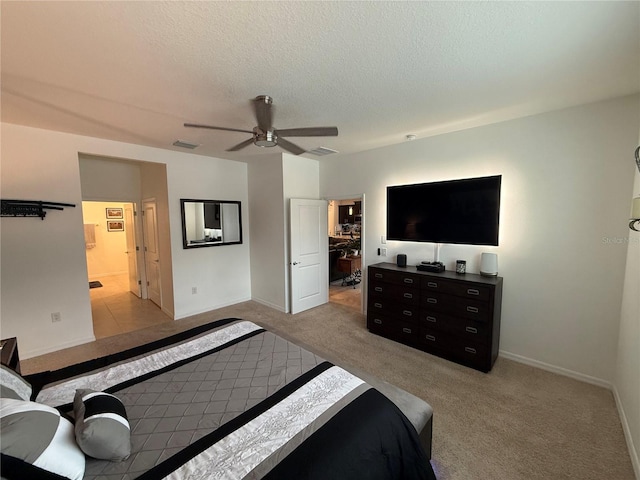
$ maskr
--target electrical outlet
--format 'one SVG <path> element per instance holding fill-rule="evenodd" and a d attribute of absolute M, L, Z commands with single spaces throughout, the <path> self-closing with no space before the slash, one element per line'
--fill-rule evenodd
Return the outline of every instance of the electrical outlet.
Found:
<path fill-rule="evenodd" d="M 381 251 L 381 256 L 385 256 L 386 258 L 387 254 L 387 248 L 382 248 L 380 249 Z"/>
<path fill-rule="evenodd" d="M 55 313 L 51 313 L 51 317 L 52 323 L 62 322 L 61 321 L 61 313 L 59 312 L 53 312 Z"/>
<path fill-rule="evenodd" d="M 195 294 L 193 295 L 197 294 L 197 287 L 193 286 L 195 287 L 192 287 L 192 294 Z"/>

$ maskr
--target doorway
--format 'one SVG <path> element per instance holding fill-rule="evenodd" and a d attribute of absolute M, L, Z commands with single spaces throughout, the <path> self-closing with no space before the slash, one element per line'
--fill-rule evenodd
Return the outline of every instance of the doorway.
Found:
<path fill-rule="evenodd" d="M 362 246 L 364 219 L 363 195 L 355 195 L 350 197 L 336 198 L 328 201 L 329 262 L 329 301 L 362 312 L 362 273 L 364 265 L 363 261 Z"/>
<path fill-rule="evenodd" d="M 147 298 L 144 264 L 139 261 L 142 256 L 139 248 L 141 235 L 135 234 L 142 231 L 137 225 L 136 204 L 131 202 L 103 201 L 83 201 L 82 205 L 85 241 L 85 248 L 94 332 L 96 338 L 103 338 L 144 328 L 170 319 L 161 309 Z"/>

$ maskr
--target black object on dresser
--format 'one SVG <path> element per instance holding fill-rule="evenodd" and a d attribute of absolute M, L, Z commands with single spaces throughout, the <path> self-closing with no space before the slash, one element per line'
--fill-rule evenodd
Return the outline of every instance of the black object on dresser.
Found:
<path fill-rule="evenodd" d="M 20 366 L 20 362 L 16 337 L 11 337 L 11 338 L 0 340 L 1 349 L 0 350 L 0 363 L 12 369 L 20 374 L 21 372 Z"/>
<path fill-rule="evenodd" d="M 420 271 L 414 266 L 400 268 L 391 263 L 379 263 L 368 267 L 368 294 L 367 327 L 371 332 L 484 372 L 490 371 L 498 355 L 501 311 L 502 277 L 489 277 L 468 273 L 463 275 L 448 271 L 437 273 Z"/>

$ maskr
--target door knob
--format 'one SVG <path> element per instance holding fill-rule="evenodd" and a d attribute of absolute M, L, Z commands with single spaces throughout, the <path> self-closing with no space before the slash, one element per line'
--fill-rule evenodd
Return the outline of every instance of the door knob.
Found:
<path fill-rule="evenodd" d="M 300 263 L 301 262 L 295 262 L 295 260 L 292 264 L 292 265 L 296 265 Z"/>

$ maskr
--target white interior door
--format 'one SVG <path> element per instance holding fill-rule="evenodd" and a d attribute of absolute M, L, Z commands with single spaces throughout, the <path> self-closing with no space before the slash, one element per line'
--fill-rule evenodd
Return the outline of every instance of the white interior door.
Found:
<path fill-rule="evenodd" d="M 146 272 L 148 298 L 160 307 L 162 307 L 161 296 L 160 260 L 158 246 L 158 237 L 157 224 L 156 205 L 155 200 L 145 200 L 143 203 L 143 228 L 145 268 Z"/>
<path fill-rule="evenodd" d="M 328 302 L 328 240 L 327 229 L 328 215 L 327 202 L 323 200 L 290 199 L 290 242 L 291 296 L 291 310 L 293 314 L 318 306 Z"/>
<path fill-rule="evenodd" d="M 134 205 L 130 203 L 124 205 L 124 214 L 127 255 L 128 262 L 129 290 L 138 297 L 141 297 L 140 282 L 137 265 L 137 247 L 135 231 L 135 214 Z"/>

